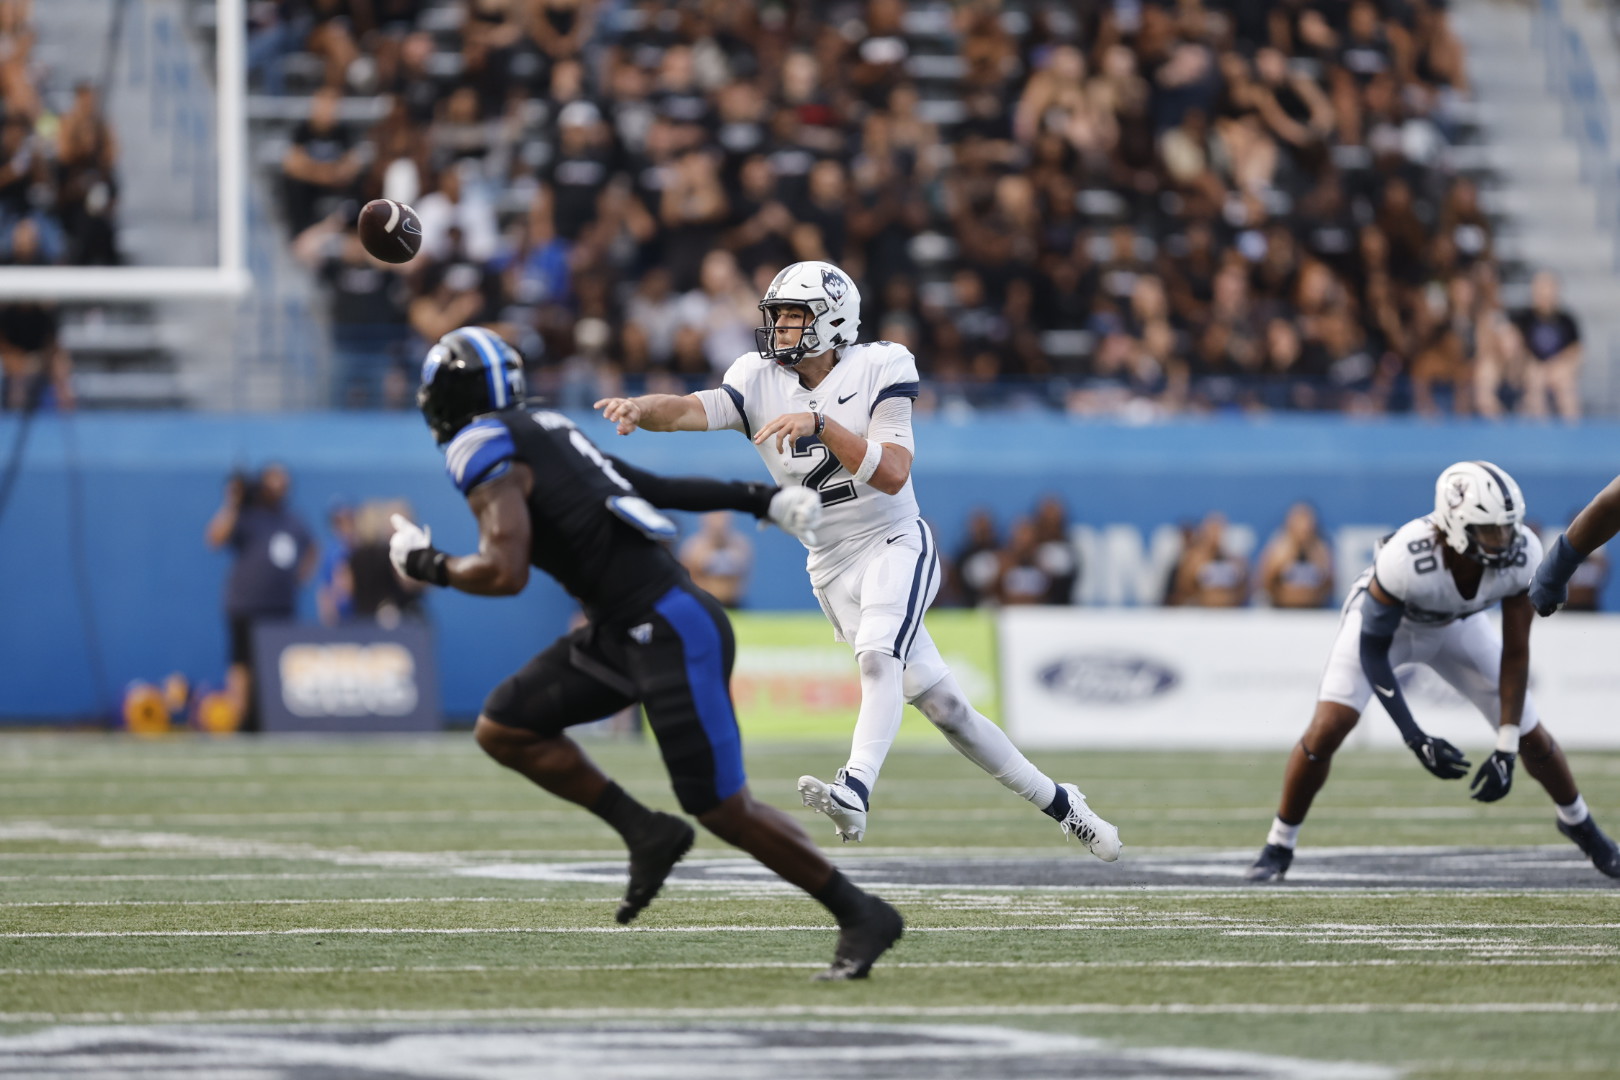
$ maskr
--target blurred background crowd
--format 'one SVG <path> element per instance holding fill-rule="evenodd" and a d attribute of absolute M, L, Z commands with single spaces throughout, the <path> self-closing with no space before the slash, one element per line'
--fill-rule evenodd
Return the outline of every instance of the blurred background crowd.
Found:
<path fill-rule="evenodd" d="M 55 102 L 41 92 L 31 0 L 0 0 L 0 265 L 117 265 L 120 261 L 115 230 L 118 143 L 104 116 L 93 85 L 78 84 L 69 99 Z M 64 408 L 73 404 L 70 359 L 59 340 L 59 321 L 53 304 L 0 304 L 0 410 L 21 408 L 30 392 Z"/>
<path fill-rule="evenodd" d="M 291 131 L 280 164 L 281 202 L 298 254 L 329 283 L 345 405 L 407 404 L 420 344 L 465 321 L 494 323 L 527 354 L 542 392 L 575 407 L 617 389 L 677 389 L 712 383 L 751 342 L 764 283 L 788 261 L 825 258 L 848 268 L 863 289 L 863 335 L 910 345 L 925 378 L 923 408 L 1040 404 L 1077 413 L 1144 417 L 1184 411 L 1273 409 L 1576 416 L 1580 334 L 1549 275 L 1537 279 L 1530 308 L 1504 310 L 1490 224 L 1473 183 L 1449 165 L 1456 104 L 1468 91 L 1463 52 L 1439 0 L 920 5 L 894 0 L 837 3 L 599 2 L 592 0 L 473 0 L 450 6 L 407 0 L 267 0 L 253 5 L 252 76 L 260 91 L 312 90 L 309 116 Z M 380 195 L 415 204 L 424 222 L 424 255 L 404 269 L 370 261 L 352 233 L 355 206 Z"/>

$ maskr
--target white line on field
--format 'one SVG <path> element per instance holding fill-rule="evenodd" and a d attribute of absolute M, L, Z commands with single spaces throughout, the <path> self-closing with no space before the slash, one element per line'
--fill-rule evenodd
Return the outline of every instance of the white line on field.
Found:
<path fill-rule="evenodd" d="M 150 874 L 68 874 L 46 875 L 0 875 L 0 883 L 31 882 L 71 882 L 104 883 L 194 881 L 212 882 L 229 881 L 328 881 L 393 879 L 421 876 L 394 872 L 306 873 L 287 872 L 281 873 Z"/>
<path fill-rule="evenodd" d="M 0 1012 L 0 1023 L 115 1023 L 135 1021 L 151 1023 L 322 1021 L 327 1022 L 407 1022 L 513 1020 L 690 1020 L 824 1017 L 848 1021 L 853 1009 L 848 1004 L 818 1006 L 801 1005 L 749 1008 L 531 1008 L 436 1010 L 357 1009 L 84 1012 L 80 1013 Z M 951 1017 L 1113 1015 L 1349 1015 L 1409 1014 L 1460 1015 L 1568 1014 L 1605 1015 L 1620 1013 L 1620 1002 L 1548 1002 L 1516 1001 L 1479 1003 L 1345 1003 L 1321 1004 L 1229 1003 L 1213 1004 L 1172 1002 L 1144 1004 L 1083 1003 L 1035 1005 L 892 1006 L 860 1005 L 860 1017 Z"/>
<path fill-rule="evenodd" d="M 518 926 L 500 927 L 367 927 L 193 930 L 127 930 L 15 931 L 0 932 L 0 939 L 66 939 L 120 937 L 236 937 L 306 935 L 395 935 L 546 934 L 610 934 L 633 933 L 695 934 L 705 933 L 819 931 L 832 928 L 824 925 L 798 925 L 719 924 L 690 926 L 590 927 Z M 1136 925 L 1125 923 L 1087 921 L 1061 923 L 907 927 L 907 933 L 1097 932 L 1114 933 L 1139 930 L 1214 933 L 1224 936 L 1252 936 L 1317 937 L 1325 932 L 1308 924 L 1292 930 L 1260 931 L 1182 922 Z M 1620 923 L 1540 924 L 1440 924 L 1388 928 L 1374 925 L 1351 927 L 1344 924 L 1321 924 L 1340 927 L 1340 933 L 1354 934 L 1347 943 L 1380 944 L 1384 938 L 1369 941 L 1359 935 L 1382 935 L 1392 928 L 1405 931 L 1408 936 L 1392 940 L 1411 942 L 1416 934 L 1426 935 L 1428 944 L 1447 944 L 1432 933 L 1437 930 L 1619 930 Z"/>
<path fill-rule="evenodd" d="M 756 962 L 659 962 L 602 964 L 518 965 L 427 965 L 232 967 L 228 966 L 96 968 L 82 969 L 0 968 L 0 977 L 147 977 L 161 975 L 247 975 L 504 973 L 605 972 L 813 969 L 826 966 L 818 962 L 760 961 Z M 884 962 L 883 969 L 980 969 L 1043 970 L 1095 969 L 1104 970 L 1210 969 L 1269 970 L 1343 968 L 1584 967 L 1607 961 L 1564 959 L 1506 958 L 1455 960 L 1412 960 L 1402 959 L 1271 961 L 1230 960 L 1098 961 L 984 961 Z"/>
<path fill-rule="evenodd" d="M 534 926 L 423 928 L 379 927 L 198 930 L 40 931 L 16 931 L 0 933 L 0 939 L 61 939 L 137 937 L 233 937 L 343 935 L 426 935 L 535 934 L 634 934 L 768 933 L 804 931 L 822 932 L 835 929 L 834 925 L 749 925 L 734 924 L 709 926 L 589 927 L 556 927 Z M 908 927 L 907 933 L 970 933 L 1049 930 L 1096 930 L 1090 925 L 1004 925 L 1000 926 Z"/>

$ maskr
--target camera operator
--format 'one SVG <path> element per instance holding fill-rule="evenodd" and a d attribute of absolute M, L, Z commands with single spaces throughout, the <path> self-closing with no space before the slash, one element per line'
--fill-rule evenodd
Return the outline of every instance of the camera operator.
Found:
<path fill-rule="evenodd" d="M 229 663 L 226 691 L 241 720 L 240 730 L 258 731 L 258 715 L 254 699 L 252 631 L 256 623 L 291 620 L 295 615 L 298 586 L 310 579 L 317 562 L 318 548 L 307 526 L 285 506 L 290 480 L 285 467 L 272 463 L 255 479 L 234 471 L 227 481 L 224 501 L 207 526 L 206 540 L 212 548 L 229 547 L 234 558 L 225 589 L 225 611 L 228 625 Z"/>

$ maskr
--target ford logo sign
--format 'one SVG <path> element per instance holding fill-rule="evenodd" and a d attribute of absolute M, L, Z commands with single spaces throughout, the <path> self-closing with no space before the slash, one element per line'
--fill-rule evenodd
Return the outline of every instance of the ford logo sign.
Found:
<path fill-rule="evenodd" d="M 1041 683 L 1052 692 L 1087 703 L 1124 704 L 1145 700 L 1168 692 L 1176 686 L 1179 678 L 1174 670 L 1150 658 L 1126 654 L 1086 653 L 1065 657 L 1046 665 L 1037 672 Z"/>

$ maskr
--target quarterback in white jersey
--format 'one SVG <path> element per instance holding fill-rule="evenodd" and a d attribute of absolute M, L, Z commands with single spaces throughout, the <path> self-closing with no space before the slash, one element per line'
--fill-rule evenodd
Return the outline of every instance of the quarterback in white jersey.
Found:
<path fill-rule="evenodd" d="M 920 385 L 915 360 L 906 347 L 888 342 L 858 343 L 860 292 L 846 272 L 826 262 L 800 262 L 779 272 L 759 305 L 766 317 L 756 332 L 757 351 L 743 355 L 728 370 L 720 387 L 692 394 L 606 399 L 596 404 L 622 435 L 635 430 L 737 430 L 751 439 L 779 486 L 801 485 L 819 492 L 824 513 L 813 537 L 805 537 L 812 588 L 838 639 L 850 644 L 857 657 L 863 695 L 849 758 L 832 782 L 801 776 L 798 788 L 807 805 L 828 815 L 843 840 L 862 840 L 879 771 L 898 731 L 905 702 L 913 703 L 962 754 L 1053 818 L 1101 859 L 1114 861 L 1120 849 L 1117 829 L 1094 814 L 1074 784 L 1057 785 L 1018 751 L 1000 728 L 974 709 L 950 672 L 924 625 L 924 614 L 940 587 L 940 565 L 934 538 L 921 518 L 909 475 L 915 451 L 910 413 Z"/>
<path fill-rule="evenodd" d="M 1424 734 L 1412 716 L 1402 691 L 1419 665 L 1432 670 L 1470 701 L 1498 731 L 1497 746 L 1472 781 L 1473 799 L 1492 803 L 1509 793 L 1518 757 L 1556 804 L 1558 829 L 1578 845 L 1604 874 L 1620 877 L 1620 851 L 1592 819 L 1558 744 L 1542 724 L 1528 689 L 1529 633 L 1534 614 L 1527 591 L 1543 550 L 1537 536 L 1524 526 L 1524 499 L 1514 479 L 1490 462 L 1476 461 L 1453 464 L 1437 479 L 1435 512 L 1409 522 L 1380 544 L 1373 565 L 1353 583 L 1321 682 L 1315 716 L 1289 758 L 1280 808 L 1263 850 L 1247 875 L 1253 882 L 1282 880 L 1291 864 L 1299 830 L 1317 792 L 1326 782 L 1332 756 L 1376 694 L 1425 769 L 1443 780 L 1465 777 L 1470 764 L 1449 741 Z M 1499 630 L 1483 613 L 1500 603 L 1503 624 Z"/>

